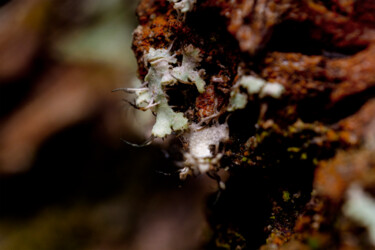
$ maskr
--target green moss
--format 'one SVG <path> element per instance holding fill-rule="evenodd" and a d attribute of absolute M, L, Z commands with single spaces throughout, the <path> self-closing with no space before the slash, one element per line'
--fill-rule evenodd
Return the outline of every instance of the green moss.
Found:
<path fill-rule="evenodd" d="M 290 193 L 287 191 L 283 191 L 282 197 L 284 201 L 284 202 L 288 202 L 290 199 Z"/>
<path fill-rule="evenodd" d="M 313 164 L 316 165 L 318 165 L 319 161 L 317 158 L 314 158 L 313 160 Z"/>
<path fill-rule="evenodd" d="M 296 153 L 300 151 L 301 149 L 297 147 L 290 147 L 286 149 L 288 150 L 286 151 L 291 152 L 296 152 Z"/>
<path fill-rule="evenodd" d="M 309 239 L 308 237 L 307 243 L 310 248 L 314 250 L 315 249 L 320 249 L 320 245 L 319 240 L 318 240 L 315 238 L 310 237 Z"/>

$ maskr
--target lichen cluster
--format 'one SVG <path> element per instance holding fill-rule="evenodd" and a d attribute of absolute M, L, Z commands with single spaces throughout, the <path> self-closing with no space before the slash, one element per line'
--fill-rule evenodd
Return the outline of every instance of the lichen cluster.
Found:
<path fill-rule="evenodd" d="M 285 89 L 283 86 L 278 83 L 273 83 L 267 82 L 263 79 L 252 76 L 245 75 L 240 78 L 238 82 L 235 83 L 230 94 L 230 97 L 228 111 L 233 111 L 237 109 L 242 109 L 246 107 L 248 96 L 240 91 L 240 87 L 246 89 L 248 95 L 258 94 L 260 98 L 264 98 L 268 96 L 275 98 L 280 98 Z"/>
<path fill-rule="evenodd" d="M 209 244 L 237 248 L 256 248 L 263 244 L 265 249 L 284 247 L 288 249 L 320 248 L 325 249 L 338 249 L 353 244 L 359 249 L 373 246 L 371 238 L 366 237 L 358 228 L 365 226 L 371 235 L 372 226 L 351 212 L 358 210 L 352 201 L 359 197 L 362 203 L 371 204 L 359 190 L 373 195 L 375 162 L 372 156 L 374 141 L 373 134 L 375 105 L 373 99 L 375 52 L 375 4 L 369 0 L 353 1 L 315 1 L 311 0 L 251 1 L 244 0 L 234 1 L 192 1 L 142 0 L 138 10 L 140 25 L 134 36 L 133 48 L 138 60 L 140 78 L 145 80 L 147 89 L 138 98 L 137 104 L 151 105 L 156 117 L 153 135 L 159 137 L 167 136 L 173 131 L 180 131 L 182 163 L 180 175 L 183 179 L 189 174 L 207 173 L 213 176 L 222 169 L 230 175 L 225 196 L 210 216 L 214 235 Z M 152 64 L 147 53 L 161 50 L 166 51 L 165 59 Z M 167 98 L 167 87 L 174 87 L 174 93 L 179 93 L 179 108 L 172 105 L 172 98 Z M 248 208 L 244 202 L 240 218 L 232 207 L 244 199 L 255 203 Z M 353 183 L 359 183 L 360 189 L 350 192 Z M 195 84 L 194 92 L 181 87 Z M 157 86 L 158 98 L 153 93 L 152 86 Z M 251 242 L 256 237 L 262 238 L 262 242 Z M 339 237 L 329 238 L 331 232 Z M 172 49 L 166 50 L 172 43 Z M 176 127 L 173 121 L 179 121 Z"/>
<path fill-rule="evenodd" d="M 144 82 L 140 88 L 128 88 L 122 89 L 128 92 L 136 94 L 135 106 L 143 111 L 151 109 L 156 115 L 156 121 L 152 129 L 153 136 L 162 138 L 172 133 L 172 131 L 179 131 L 187 129 L 188 125 L 188 121 L 181 112 L 175 112 L 169 105 L 166 90 L 167 86 L 172 86 L 178 83 L 189 84 L 195 84 L 199 92 L 204 92 L 205 81 L 200 76 L 203 71 L 198 72 L 196 69 L 201 59 L 199 50 L 190 45 L 182 49 L 182 61 L 180 66 L 176 66 L 177 64 L 176 54 L 172 55 L 169 49 L 156 49 L 152 48 L 143 56 L 144 64 L 148 68 L 148 72 L 144 79 Z"/>

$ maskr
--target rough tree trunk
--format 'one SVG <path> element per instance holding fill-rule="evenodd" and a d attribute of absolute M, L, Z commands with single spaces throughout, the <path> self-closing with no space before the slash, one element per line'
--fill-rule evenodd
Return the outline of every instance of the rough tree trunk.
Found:
<path fill-rule="evenodd" d="M 161 83 L 169 86 L 164 91 L 174 112 L 182 112 L 188 121 L 187 128 L 177 129 L 185 145 L 180 145 L 184 158 L 184 171 L 194 174 L 229 175 L 226 187 L 217 203 L 209 208 L 208 219 L 214 233 L 206 247 L 233 249 L 254 249 L 263 245 L 261 249 L 367 249 L 375 247 L 375 201 L 372 197 L 375 193 L 375 103 L 374 97 L 375 75 L 375 3 L 370 0 L 334 0 L 330 1 L 296 0 L 242 0 L 236 1 L 142 0 L 137 11 L 140 24 L 134 33 L 133 49 L 138 60 L 138 73 L 147 88 L 151 88 L 150 72 L 156 68 L 150 58 L 151 50 L 166 52 L 178 59 L 154 59 L 168 62 L 165 72 L 175 79 Z M 200 162 L 192 163 L 189 157 L 200 158 L 192 153 L 194 147 L 191 134 L 197 132 L 196 124 L 206 131 L 224 124 L 228 126 L 229 137 L 222 140 L 216 152 L 211 154 L 208 170 Z M 196 78 L 176 76 L 176 68 L 183 67 L 188 47 L 195 48 L 199 55 L 193 68 L 205 82 L 204 91 L 196 91 Z M 157 117 L 161 116 L 159 104 L 152 108 Z"/>

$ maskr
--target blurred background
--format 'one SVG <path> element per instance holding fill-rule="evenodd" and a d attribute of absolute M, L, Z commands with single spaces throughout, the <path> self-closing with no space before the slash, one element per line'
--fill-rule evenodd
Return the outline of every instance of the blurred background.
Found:
<path fill-rule="evenodd" d="M 128 86 L 136 79 L 136 62 L 131 48 L 132 32 L 137 24 L 135 13 L 137 0 L 0 0 L 0 250 L 45 249 L 195 249 L 210 235 L 204 213 L 205 193 L 216 184 L 210 181 L 201 182 L 199 177 L 193 181 L 182 183 L 178 181 L 175 167 L 159 147 L 134 148 L 122 142 L 121 138 L 135 142 L 141 142 L 146 138 L 149 127 L 140 121 L 142 117 L 123 101 L 125 94 L 111 91 L 116 88 Z"/>

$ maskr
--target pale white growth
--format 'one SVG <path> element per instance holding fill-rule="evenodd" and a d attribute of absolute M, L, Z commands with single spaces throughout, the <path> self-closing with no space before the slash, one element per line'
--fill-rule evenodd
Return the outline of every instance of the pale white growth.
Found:
<path fill-rule="evenodd" d="M 170 54 L 170 51 L 166 49 L 156 49 L 151 48 L 148 53 L 144 55 L 145 64 L 151 66 L 145 78 L 148 88 L 141 88 L 134 92 L 137 96 L 136 105 L 145 109 L 151 108 L 156 114 L 156 121 L 152 129 L 152 135 L 159 137 L 164 137 L 172 132 L 172 130 L 182 130 L 188 128 L 188 120 L 179 112 L 174 112 L 168 104 L 168 100 L 163 87 L 167 85 L 173 85 L 178 81 L 170 74 L 172 66 L 169 65 L 177 62 L 176 58 Z"/>
<path fill-rule="evenodd" d="M 146 137 L 150 135 L 152 126 L 153 126 L 154 122 L 154 117 L 151 112 L 151 110 L 148 110 L 144 112 L 134 112 L 131 116 L 131 117 L 128 122 L 134 132 L 140 137 Z M 135 77 L 130 81 L 130 86 L 134 87 L 134 89 L 142 84 L 140 80 L 136 77 Z M 147 92 L 142 92 L 138 94 L 140 95 L 148 95 L 148 90 Z M 135 102 L 136 106 L 146 106 L 146 102 L 143 103 L 139 105 L 138 105 Z M 141 98 L 137 98 L 137 100 L 139 99 Z"/>
<path fill-rule="evenodd" d="M 134 93 L 137 97 L 135 101 L 135 106 L 142 110 L 147 110 L 151 109 L 156 115 L 156 121 L 152 129 L 152 135 L 156 137 L 164 137 L 171 134 L 172 130 L 177 131 L 187 129 L 188 125 L 188 121 L 181 112 L 175 112 L 168 104 L 168 100 L 165 91 L 165 86 L 170 86 L 180 82 L 186 84 L 195 84 L 199 92 L 204 92 L 205 81 L 200 76 L 200 72 L 195 70 L 201 60 L 200 50 L 195 48 L 191 44 L 183 49 L 182 54 L 183 58 L 180 66 L 173 67 L 177 62 L 176 56 L 171 54 L 170 49 L 156 49 L 152 48 L 145 54 L 143 58 L 145 66 L 149 68 L 148 73 L 145 77 L 145 83 L 139 88 L 131 88 L 123 89 L 127 92 Z"/>
<path fill-rule="evenodd" d="M 174 9 L 175 9 L 180 13 L 186 13 L 192 11 L 196 2 L 196 0 L 169 0 L 169 2 L 174 3 Z"/>
<path fill-rule="evenodd" d="M 202 59 L 200 54 L 200 50 L 198 48 L 194 48 L 192 45 L 188 45 L 190 46 L 185 47 L 182 53 L 183 53 L 183 57 L 181 66 L 174 68 L 173 69 L 171 73 L 177 80 L 183 83 L 189 84 L 190 83 L 194 83 L 200 93 L 204 93 L 205 82 L 200 76 L 200 72 L 196 70 L 197 65 L 198 66 Z"/>
<path fill-rule="evenodd" d="M 248 97 L 246 94 L 235 92 L 232 91 L 230 95 L 230 99 L 229 104 L 228 111 L 232 112 L 233 111 L 237 109 L 242 109 L 246 107 Z"/>
<path fill-rule="evenodd" d="M 198 124 L 192 124 L 190 127 L 190 132 L 184 137 L 188 143 L 188 152 L 184 154 L 185 160 L 185 165 L 189 168 L 193 170 L 196 174 L 200 173 L 204 173 L 210 170 L 212 166 L 217 165 L 222 157 L 222 154 L 218 153 L 218 150 L 220 142 L 224 142 L 229 139 L 229 130 L 227 124 L 215 124 L 209 127 L 200 128 Z M 181 171 L 186 172 L 186 167 Z"/>
<path fill-rule="evenodd" d="M 260 99 L 261 98 L 265 98 L 263 97 L 269 96 L 276 99 L 280 98 L 284 91 L 284 87 L 281 84 L 277 83 L 268 83 L 264 85 L 264 86 L 261 90 L 259 94 Z"/>
<path fill-rule="evenodd" d="M 284 88 L 281 84 L 277 83 L 268 82 L 261 78 L 259 78 L 252 76 L 242 76 L 238 82 L 236 83 L 234 87 L 236 87 L 240 86 L 246 89 L 249 95 L 258 94 L 260 98 L 265 98 L 263 97 L 269 96 L 275 98 L 280 98 L 283 93 L 285 89 Z"/>
<path fill-rule="evenodd" d="M 158 88 L 153 90 L 158 91 L 164 93 L 162 88 L 159 88 L 159 82 L 161 86 L 162 85 L 172 85 L 176 83 L 176 81 L 170 73 L 173 66 L 169 65 L 177 62 L 175 56 L 170 55 L 170 51 L 167 49 L 157 49 L 151 48 L 148 53 L 144 55 L 145 64 L 150 63 L 151 67 L 148 73 L 145 78 L 145 81 L 149 83 L 149 88 L 154 87 Z"/>
<path fill-rule="evenodd" d="M 233 111 L 237 109 L 241 109 L 245 107 L 247 103 L 247 95 L 240 92 L 240 87 L 245 88 L 248 95 L 258 94 L 260 98 L 264 98 L 268 96 L 277 99 L 281 97 L 285 90 L 284 86 L 278 83 L 267 82 L 263 79 L 248 75 L 249 76 L 242 76 L 232 88 L 230 101 L 227 111 Z"/>
<path fill-rule="evenodd" d="M 150 103 L 151 99 L 151 93 L 147 90 L 141 90 L 143 91 L 138 91 L 134 93 L 138 96 L 137 97 L 135 102 L 136 106 L 141 107 L 146 105 L 146 106 Z"/>
<path fill-rule="evenodd" d="M 254 94 L 258 94 L 266 83 L 268 83 L 264 80 L 253 76 L 243 76 L 239 79 L 238 84 L 239 85 L 245 88 L 250 95 Z"/>
<path fill-rule="evenodd" d="M 163 102 L 156 107 L 156 122 L 153 127 L 152 132 L 153 135 L 159 137 L 163 137 L 172 133 L 172 129 L 176 131 L 179 130 L 183 130 L 187 128 L 188 126 L 188 121 L 181 112 L 174 112 L 170 106 L 168 106 L 168 103 L 163 101 Z"/>
<path fill-rule="evenodd" d="M 189 150 L 192 155 L 197 158 L 208 158 L 213 156 L 213 155 L 210 149 L 210 145 L 218 146 L 220 142 L 224 139 L 228 137 L 227 125 L 223 124 L 221 125 L 212 125 L 214 126 L 204 128 L 200 130 L 196 130 L 191 133 L 189 137 Z"/>
<path fill-rule="evenodd" d="M 164 137 L 174 131 L 187 129 L 189 126 L 189 132 L 184 134 L 184 138 L 188 144 L 186 153 L 184 153 L 184 167 L 180 171 L 181 179 L 192 172 L 196 174 L 205 173 L 211 170 L 215 170 L 222 158 L 222 154 L 218 152 L 220 143 L 229 139 L 229 132 L 228 125 L 215 123 L 211 126 L 201 127 L 201 124 L 209 122 L 203 119 L 200 124 L 191 124 L 190 127 L 188 121 L 181 112 L 175 112 L 168 104 L 168 98 L 165 91 L 166 86 L 170 86 L 178 83 L 191 84 L 195 84 L 199 92 L 204 92 L 205 88 L 205 83 L 201 76 L 203 70 L 196 70 L 201 60 L 200 50 L 190 45 L 181 50 L 182 60 L 179 66 L 175 67 L 178 62 L 175 56 L 170 53 L 170 49 L 151 49 L 145 54 L 143 59 L 148 71 L 143 83 L 140 88 L 127 88 L 122 90 L 127 92 L 136 94 L 135 106 L 142 110 L 152 110 L 156 115 L 156 121 L 152 129 L 152 135 L 156 137 Z M 247 98 L 242 97 L 242 104 L 238 103 L 241 108 L 246 102 Z M 218 113 L 205 119 L 211 119 L 218 116 Z M 241 95 L 238 95 L 237 99 L 241 99 Z"/>
<path fill-rule="evenodd" d="M 153 64 L 155 65 L 160 60 L 167 61 L 165 62 L 171 63 L 175 63 L 177 60 L 173 54 L 172 56 L 169 49 L 158 49 L 150 48 L 150 49 L 143 57 L 145 65 L 147 66 L 147 63 Z"/>
<path fill-rule="evenodd" d="M 366 194 L 360 186 L 355 184 L 348 189 L 347 194 L 347 200 L 343 207 L 343 211 L 345 215 L 354 220 L 358 223 L 367 228 L 368 233 L 371 244 L 375 246 L 375 200 L 368 194 Z"/>

